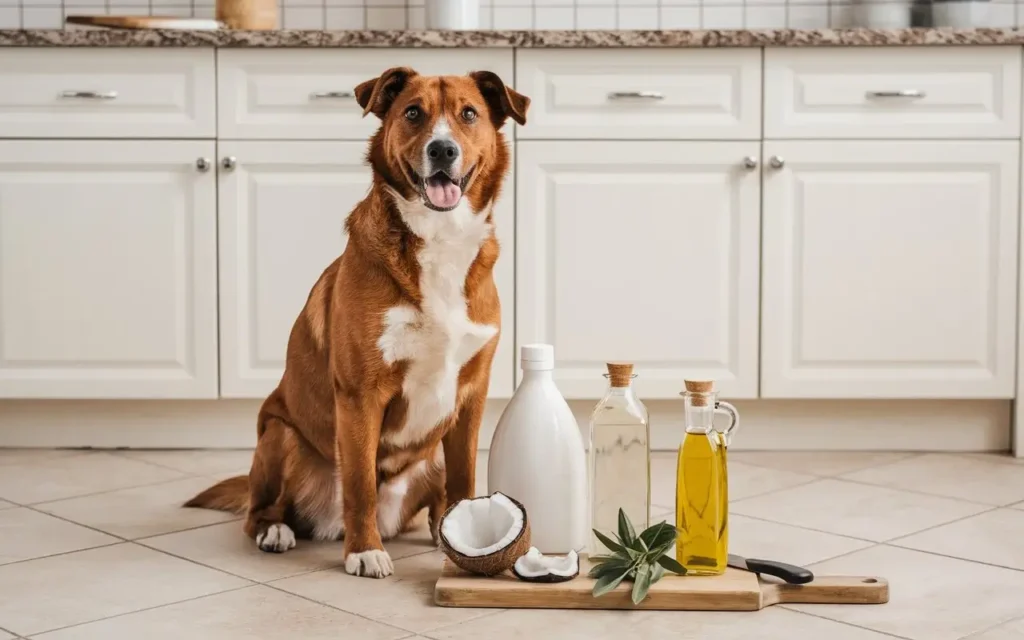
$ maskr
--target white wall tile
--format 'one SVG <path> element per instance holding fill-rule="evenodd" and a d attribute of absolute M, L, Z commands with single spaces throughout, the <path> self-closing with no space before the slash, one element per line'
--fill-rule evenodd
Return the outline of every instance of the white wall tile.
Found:
<path fill-rule="evenodd" d="M 23 8 L 23 26 L 27 29 L 54 29 L 63 27 L 63 13 L 61 7 L 51 7 L 27 6 Z"/>
<path fill-rule="evenodd" d="M 338 30 L 365 29 L 365 13 L 363 8 L 359 7 L 329 7 L 326 8 L 325 23 L 325 29 Z"/>
<path fill-rule="evenodd" d="M 697 7 L 666 7 L 662 6 L 660 10 L 660 27 L 664 29 L 695 29 L 700 27 L 701 22 L 700 9 Z"/>
<path fill-rule="evenodd" d="M 755 29 L 777 29 L 786 27 L 786 11 L 784 6 L 748 6 L 746 9 L 746 28 Z"/>
<path fill-rule="evenodd" d="M 616 26 L 616 9 L 612 7 L 578 6 L 576 10 L 577 16 L 577 29 L 585 30 L 588 29 L 614 29 Z"/>
<path fill-rule="evenodd" d="M 743 27 L 744 14 L 742 6 L 723 6 L 709 7 L 705 6 L 703 10 L 703 22 L 702 27 L 708 29 L 738 29 Z"/>
<path fill-rule="evenodd" d="M 406 29 L 406 9 L 403 7 L 369 7 L 366 11 L 366 28 L 373 30 Z"/>
<path fill-rule="evenodd" d="M 408 10 L 409 29 L 425 29 L 426 25 L 426 9 L 422 6 L 410 6 Z"/>
<path fill-rule="evenodd" d="M 828 7 L 823 5 L 798 5 L 792 4 L 789 6 L 787 27 L 795 29 L 810 29 L 825 28 L 829 26 Z"/>
<path fill-rule="evenodd" d="M 624 6 L 618 6 L 618 26 L 622 29 L 657 29 L 659 22 L 659 15 L 657 6 L 642 7 Z"/>
<path fill-rule="evenodd" d="M 21 27 L 21 8 L 14 6 L 0 6 L 0 29 L 17 29 Z"/>
<path fill-rule="evenodd" d="M 575 11 L 573 7 L 544 7 L 538 6 L 536 9 L 536 18 L 534 28 L 555 30 L 564 29 L 570 30 L 575 28 Z"/>
<path fill-rule="evenodd" d="M 286 6 L 284 9 L 282 19 L 282 27 L 288 29 L 323 29 L 325 21 L 324 16 L 324 9 L 321 7 L 308 7 Z"/>
<path fill-rule="evenodd" d="M 498 29 L 512 30 L 521 29 L 529 29 L 533 28 L 533 9 L 529 7 L 519 7 L 495 6 L 493 9 L 493 28 Z"/>
<path fill-rule="evenodd" d="M 1019 15 L 1019 9 L 1015 4 L 1011 3 L 996 2 L 990 4 L 989 10 L 985 24 L 978 26 L 1005 27 L 1011 27 L 1018 26 Z"/>

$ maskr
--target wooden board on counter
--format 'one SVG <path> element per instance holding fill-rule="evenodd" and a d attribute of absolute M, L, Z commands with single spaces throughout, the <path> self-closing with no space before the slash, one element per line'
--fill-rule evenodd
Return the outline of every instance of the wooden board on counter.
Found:
<path fill-rule="evenodd" d="M 647 598 L 638 605 L 633 605 L 630 596 L 632 583 L 623 583 L 614 591 L 596 599 L 592 594 L 594 580 L 585 577 L 586 572 L 581 565 L 581 576 L 569 582 L 550 584 L 525 582 L 509 574 L 490 578 L 466 573 L 445 558 L 441 576 L 435 585 L 434 598 L 437 605 L 449 607 L 507 608 L 689 610 L 754 611 L 779 603 L 830 604 L 884 604 L 889 600 L 888 582 L 882 577 L 816 576 L 813 582 L 803 585 L 793 585 L 761 579 L 756 574 L 730 568 L 720 577 L 686 577 L 667 575 L 651 587 Z"/>

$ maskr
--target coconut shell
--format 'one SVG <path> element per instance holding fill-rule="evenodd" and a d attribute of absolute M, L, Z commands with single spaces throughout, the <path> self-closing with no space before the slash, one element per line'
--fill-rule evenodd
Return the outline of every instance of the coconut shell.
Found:
<path fill-rule="evenodd" d="M 463 555 L 454 549 L 443 534 L 443 525 L 445 520 L 458 503 L 449 506 L 440 520 L 439 527 L 440 548 L 450 560 L 460 568 L 471 573 L 488 576 L 495 576 L 510 570 L 518 558 L 526 554 L 531 546 L 529 518 L 525 508 L 520 502 L 502 493 L 523 513 L 523 527 L 518 536 L 507 546 L 488 555 L 472 557 Z M 486 499 L 491 496 L 473 498 L 467 500 L 477 500 Z"/>

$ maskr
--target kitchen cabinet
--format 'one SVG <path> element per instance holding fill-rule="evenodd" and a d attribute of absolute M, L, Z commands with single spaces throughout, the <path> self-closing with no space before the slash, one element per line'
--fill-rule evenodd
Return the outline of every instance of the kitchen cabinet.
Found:
<path fill-rule="evenodd" d="M 344 226 L 347 215 L 366 194 L 371 182 L 371 173 L 364 163 L 366 143 L 289 141 L 285 142 L 239 141 L 219 144 L 219 191 L 221 396 L 263 398 L 277 386 L 284 368 L 289 333 L 319 275 L 343 252 L 347 240 Z M 505 254 L 499 263 L 498 284 L 509 318 L 491 379 L 491 395 L 508 397 L 511 393 L 513 365 L 512 357 L 513 243 L 514 216 L 511 197 L 504 197 L 494 214 Z"/>
<path fill-rule="evenodd" d="M 214 141 L 0 141 L 0 398 L 213 398 L 217 396 L 216 178 L 212 169 Z"/>
<path fill-rule="evenodd" d="M 870 142 L 768 141 L 764 146 L 763 266 L 761 396 L 771 398 L 1009 398 L 1014 396 L 1016 328 L 1019 176 L 1019 144 L 1008 141 L 876 141 Z"/>
<path fill-rule="evenodd" d="M 520 141 L 517 189 L 517 343 L 546 342 L 554 344 L 557 386 L 569 398 L 597 398 L 605 389 L 605 361 L 622 359 L 636 364 L 638 394 L 647 399 L 677 397 L 685 377 L 715 379 L 722 394 L 736 399 L 758 396 L 758 345 L 760 189 L 759 142 L 572 142 Z"/>

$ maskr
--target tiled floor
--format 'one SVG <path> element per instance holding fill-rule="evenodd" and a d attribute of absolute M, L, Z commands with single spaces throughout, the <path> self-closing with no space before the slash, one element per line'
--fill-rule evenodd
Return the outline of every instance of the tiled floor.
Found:
<path fill-rule="evenodd" d="M 397 575 L 384 580 L 353 579 L 341 570 L 341 545 L 303 542 L 284 555 L 261 554 L 241 532 L 238 520 L 222 513 L 180 509 L 178 504 L 217 478 L 248 471 L 249 452 L 97 452 L 0 450 L 0 638 L 95 639 L 295 639 L 393 640 L 408 638 L 505 640 L 532 633 L 545 640 L 667 638 L 788 640 L 800 633 L 815 639 L 1024 640 L 1024 463 L 1002 456 L 874 453 L 733 453 L 730 463 L 732 551 L 807 565 L 820 573 L 885 575 L 891 582 L 891 602 L 882 606 L 777 606 L 758 613 L 509 611 L 436 608 L 430 601 L 441 558 L 421 531 L 389 544 Z M 671 516 L 674 456 L 658 453 L 653 465 L 654 498 L 659 515 Z"/>

